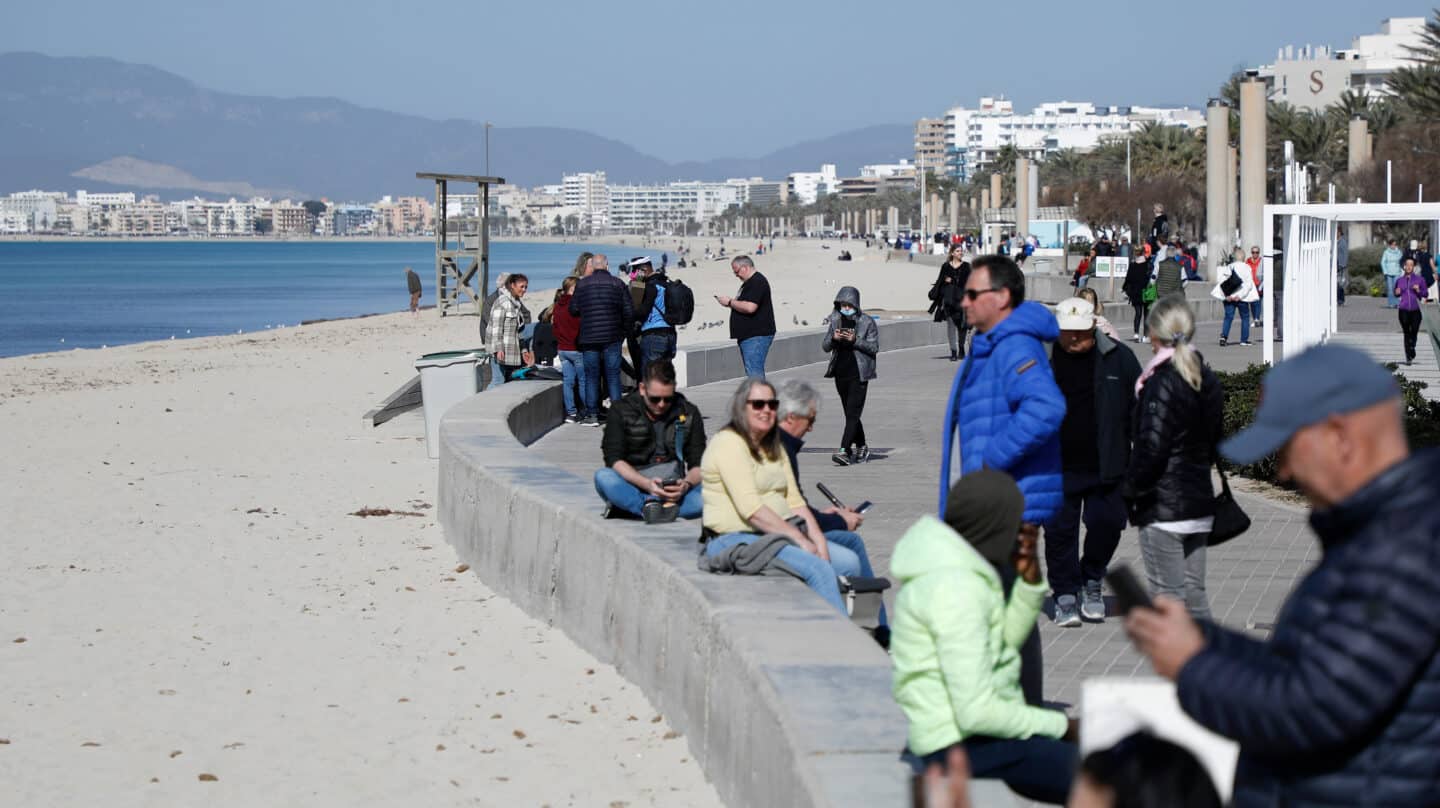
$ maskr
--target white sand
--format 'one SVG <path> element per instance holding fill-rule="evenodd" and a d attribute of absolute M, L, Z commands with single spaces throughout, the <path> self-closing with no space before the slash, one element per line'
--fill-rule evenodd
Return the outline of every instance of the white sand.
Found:
<path fill-rule="evenodd" d="M 413 374 L 412 358 L 428 350 L 475 345 L 475 317 L 436 319 L 433 314 L 416 319 L 403 314 L 270 332 L 0 360 L 0 442 L 4 564 L 0 568 L 0 803 L 7 806 L 174 805 L 716 805 L 719 801 L 687 749 L 632 684 L 464 573 L 433 519 L 437 466 L 425 457 L 419 411 L 375 429 L 362 425 L 361 414 Z M 365 506 L 418 511 L 421 515 L 361 519 L 346 514 Z"/>

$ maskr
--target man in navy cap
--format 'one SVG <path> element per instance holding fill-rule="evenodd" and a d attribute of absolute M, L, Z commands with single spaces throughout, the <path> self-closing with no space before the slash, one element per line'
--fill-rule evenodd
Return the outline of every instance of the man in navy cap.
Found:
<path fill-rule="evenodd" d="M 1199 723 L 1240 744 L 1233 805 L 1431 805 L 1440 793 L 1440 512 L 1440 452 L 1411 453 L 1404 430 L 1399 391 L 1392 375 L 1356 350 L 1329 345 L 1313 348 L 1271 370 L 1265 381 L 1256 422 L 1221 445 L 1221 454 L 1238 464 L 1252 463 L 1278 450 L 1280 477 L 1292 481 L 1311 503 L 1310 525 L 1321 542 L 1322 558 L 1290 595 L 1268 641 L 1190 618 L 1182 603 L 1158 597 L 1154 609 L 1132 609 L 1126 624 L 1128 634 L 1161 675 L 1174 680 L 1182 708 Z"/>

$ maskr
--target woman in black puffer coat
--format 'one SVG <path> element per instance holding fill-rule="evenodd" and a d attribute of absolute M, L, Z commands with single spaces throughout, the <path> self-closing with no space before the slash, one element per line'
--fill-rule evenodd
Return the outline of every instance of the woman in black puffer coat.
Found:
<path fill-rule="evenodd" d="M 1223 393 L 1220 383 L 1191 344 L 1195 329 L 1193 315 L 1183 298 L 1174 297 L 1158 300 L 1148 317 L 1150 340 L 1157 353 L 1137 382 L 1137 400 L 1132 433 L 1133 448 L 1122 489 L 1131 522 L 1140 528 L 1140 547 L 1152 593 L 1167 595 L 1184 601 L 1193 617 L 1210 618 L 1205 588 L 1205 552 L 1214 517 L 1214 496 L 1210 470 L 1215 458 L 1215 446 L 1222 435 Z"/>
<path fill-rule="evenodd" d="M 963 292 L 971 270 L 970 264 L 964 260 L 964 245 L 956 245 L 951 248 L 948 261 L 942 264 L 938 275 L 929 293 L 930 304 L 929 311 L 934 316 L 934 322 L 946 322 L 951 362 L 957 361 L 965 356 L 965 340 L 968 329 L 964 312 L 962 308 Z"/>

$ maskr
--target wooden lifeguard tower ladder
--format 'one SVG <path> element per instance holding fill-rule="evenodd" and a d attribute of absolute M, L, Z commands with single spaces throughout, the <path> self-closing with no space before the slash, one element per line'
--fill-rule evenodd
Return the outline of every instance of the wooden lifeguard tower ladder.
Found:
<path fill-rule="evenodd" d="M 466 297 L 474 303 L 476 314 L 480 313 L 484 297 L 490 290 L 488 217 L 490 186 L 504 184 L 504 178 L 474 175 L 421 172 L 416 174 L 417 179 L 429 179 L 435 181 L 435 238 L 436 310 L 442 318 L 461 305 Z M 476 183 L 478 190 L 478 202 L 476 216 L 460 215 L 452 217 L 447 214 L 449 184 L 451 182 Z M 471 285 L 478 275 L 478 288 Z"/>

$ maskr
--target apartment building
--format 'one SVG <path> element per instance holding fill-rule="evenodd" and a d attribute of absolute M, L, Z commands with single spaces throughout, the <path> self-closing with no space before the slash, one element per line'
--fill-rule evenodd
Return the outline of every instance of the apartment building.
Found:
<path fill-rule="evenodd" d="M 1390 73 L 1400 67 L 1410 64 L 1410 48 L 1423 46 L 1426 20 L 1422 17 L 1388 18 L 1381 23 L 1379 32 L 1354 37 L 1350 49 L 1338 49 L 1307 45 L 1300 48 L 1289 46 L 1279 49 L 1274 63 L 1260 67 L 1254 72 L 1267 83 L 1270 100 L 1289 103 L 1296 107 L 1318 111 L 1338 101 L 1347 90 L 1374 98 L 1388 95 L 1387 82 Z"/>
<path fill-rule="evenodd" d="M 729 208 L 740 204 L 740 193 L 736 186 L 724 183 L 675 182 L 663 185 L 608 185 L 610 230 L 623 233 L 631 233 L 682 230 L 691 220 L 702 224 L 719 215 Z"/>
<path fill-rule="evenodd" d="M 576 211 L 581 220 L 580 225 L 583 230 L 594 233 L 603 232 L 609 225 L 609 199 L 607 179 L 604 171 L 562 175 L 561 194 L 563 205 Z"/>

